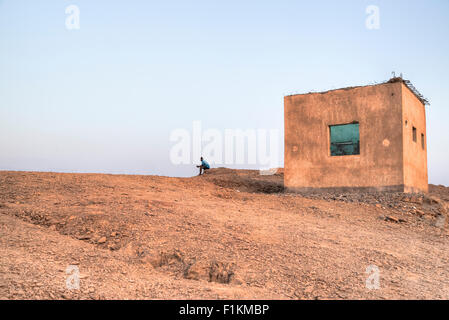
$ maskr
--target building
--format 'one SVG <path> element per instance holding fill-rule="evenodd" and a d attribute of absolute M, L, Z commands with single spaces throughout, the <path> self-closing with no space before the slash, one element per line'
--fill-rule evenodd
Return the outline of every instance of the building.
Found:
<path fill-rule="evenodd" d="M 377 191 L 428 192 L 426 126 L 425 105 L 428 103 L 409 81 L 401 78 L 393 78 L 383 84 L 338 89 L 325 92 L 293 95 L 284 97 L 285 144 L 284 167 L 284 185 L 287 190 L 299 192 L 332 191 Z"/>

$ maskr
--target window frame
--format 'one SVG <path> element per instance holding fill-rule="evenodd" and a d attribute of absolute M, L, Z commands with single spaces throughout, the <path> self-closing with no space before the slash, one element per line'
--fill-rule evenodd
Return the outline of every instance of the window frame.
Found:
<path fill-rule="evenodd" d="M 421 146 L 424 151 L 425 149 L 425 137 L 424 133 L 421 133 Z"/>
<path fill-rule="evenodd" d="M 348 157 L 360 157 L 361 153 L 360 138 L 361 134 L 360 133 L 360 122 L 358 121 L 352 121 L 352 122 L 332 124 L 327 124 L 328 139 L 327 140 L 327 152 L 328 156 L 334 159 L 345 159 Z M 358 126 L 358 135 L 359 149 L 357 154 L 336 155 L 332 155 L 331 147 L 332 143 L 331 138 L 331 127 L 336 126 L 352 125 L 353 124 L 357 124 Z"/>

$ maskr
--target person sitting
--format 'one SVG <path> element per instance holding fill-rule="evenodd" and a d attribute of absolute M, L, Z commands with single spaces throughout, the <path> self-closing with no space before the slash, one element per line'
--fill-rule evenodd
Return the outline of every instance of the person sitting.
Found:
<path fill-rule="evenodd" d="M 208 162 L 203 159 L 203 157 L 200 158 L 201 162 L 201 165 L 197 166 L 197 168 L 199 168 L 200 172 L 199 170 L 199 175 L 202 175 L 203 172 L 204 174 L 206 170 L 210 169 L 210 166 Z"/>

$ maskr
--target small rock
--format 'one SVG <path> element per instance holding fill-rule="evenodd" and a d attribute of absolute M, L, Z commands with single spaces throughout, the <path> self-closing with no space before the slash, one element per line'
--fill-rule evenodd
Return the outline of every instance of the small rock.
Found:
<path fill-rule="evenodd" d="M 119 243 L 116 243 L 108 245 L 108 249 L 112 251 L 117 250 L 121 247 L 120 246 Z"/>
<path fill-rule="evenodd" d="M 418 216 L 423 216 L 424 214 L 424 212 L 420 210 L 416 209 L 418 210 L 415 210 L 416 214 L 420 215 Z"/>
<path fill-rule="evenodd" d="M 96 242 L 100 244 L 107 242 L 105 241 L 107 240 L 106 237 L 102 237 Z"/>
<path fill-rule="evenodd" d="M 410 199 L 410 202 L 418 204 L 422 204 L 423 200 L 422 198 L 414 196 L 413 195 Z"/>
<path fill-rule="evenodd" d="M 293 293 L 294 296 L 298 298 L 303 298 L 303 295 L 301 291 L 299 290 L 295 290 Z"/>
<path fill-rule="evenodd" d="M 304 289 L 304 293 L 309 294 L 313 292 L 314 291 L 314 287 L 313 286 L 309 286 Z"/>
<path fill-rule="evenodd" d="M 394 217 L 388 216 L 385 217 L 385 221 L 393 222 L 398 223 L 399 223 L 399 219 Z"/>

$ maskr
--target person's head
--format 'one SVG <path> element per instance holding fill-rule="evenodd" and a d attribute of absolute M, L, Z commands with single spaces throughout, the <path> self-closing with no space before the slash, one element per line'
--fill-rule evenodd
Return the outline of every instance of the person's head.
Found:
<path fill-rule="evenodd" d="M 203 157 L 201 157 L 200 160 L 203 161 Z"/>

